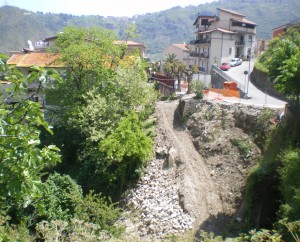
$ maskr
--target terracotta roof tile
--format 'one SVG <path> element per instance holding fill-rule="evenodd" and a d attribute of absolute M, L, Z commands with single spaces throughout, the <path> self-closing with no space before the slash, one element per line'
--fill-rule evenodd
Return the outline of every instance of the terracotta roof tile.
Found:
<path fill-rule="evenodd" d="M 7 60 L 7 64 L 10 65 L 17 65 L 25 55 L 24 53 L 19 53 L 21 54 L 14 54 Z"/>
<path fill-rule="evenodd" d="M 42 52 L 44 53 L 35 53 L 19 54 L 15 54 L 11 56 L 7 62 L 9 64 L 15 65 L 18 67 L 30 67 L 34 65 L 36 65 L 40 67 L 63 67 L 63 63 L 58 62 L 58 60 L 61 56 L 60 54 L 56 54 L 46 53 Z"/>
<path fill-rule="evenodd" d="M 187 48 L 187 44 L 171 44 L 185 51 L 189 51 L 191 49 Z"/>

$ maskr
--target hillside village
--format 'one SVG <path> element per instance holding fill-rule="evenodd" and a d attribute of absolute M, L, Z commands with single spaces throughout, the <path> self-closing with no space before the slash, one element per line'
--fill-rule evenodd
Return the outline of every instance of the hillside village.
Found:
<path fill-rule="evenodd" d="M 0 206 L 0 240 L 10 241 L 224 241 L 229 238 L 233 241 L 295 241 L 300 237 L 299 211 L 299 124 L 300 120 L 299 103 L 300 92 L 299 79 L 299 68 L 300 38 L 299 23 L 295 20 L 276 27 L 271 32 L 273 40 L 260 40 L 257 36 L 258 21 L 231 9 L 217 8 L 215 14 L 197 14 L 191 26 L 195 39 L 168 45 L 163 50 L 161 60 L 149 58 L 145 44 L 128 37 L 120 40 L 105 29 L 68 27 L 62 32 L 27 44 L 21 51 L 10 51 L 8 57 L 1 57 L 1 88 L 3 95 L 1 122 L 0 153 L 3 158 L 0 167 L 0 199 L 4 202 Z"/>

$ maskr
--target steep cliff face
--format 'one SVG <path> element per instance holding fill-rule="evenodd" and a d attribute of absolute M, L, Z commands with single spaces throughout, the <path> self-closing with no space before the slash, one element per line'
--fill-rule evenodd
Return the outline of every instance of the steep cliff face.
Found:
<path fill-rule="evenodd" d="M 224 211 L 227 216 L 232 216 L 239 220 L 242 218 L 243 206 L 243 197 L 245 189 L 246 180 L 250 170 L 259 160 L 267 135 L 276 124 L 276 115 L 280 110 L 249 106 L 238 104 L 219 103 L 214 101 L 187 99 L 189 100 L 182 100 L 180 104 L 181 118 L 186 121 L 186 126 L 190 133 L 193 143 L 197 150 L 203 157 L 212 177 L 214 182 L 218 185 L 222 202 L 224 207 Z"/>

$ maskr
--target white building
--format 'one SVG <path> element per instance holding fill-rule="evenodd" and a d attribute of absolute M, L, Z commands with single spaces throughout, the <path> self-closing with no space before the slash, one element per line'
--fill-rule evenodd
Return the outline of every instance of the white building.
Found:
<path fill-rule="evenodd" d="M 246 19 L 244 15 L 230 10 L 222 9 L 218 8 L 218 15 L 213 16 L 201 15 L 198 16 L 194 23 L 196 30 L 196 39 L 189 44 L 189 48 L 193 50 L 191 54 L 193 57 L 193 65 L 197 65 L 202 72 L 209 72 L 213 63 L 219 65 L 223 62 L 228 62 L 235 57 L 241 57 L 245 59 L 252 56 L 254 50 L 256 34 L 256 28 L 257 24 Z"/>

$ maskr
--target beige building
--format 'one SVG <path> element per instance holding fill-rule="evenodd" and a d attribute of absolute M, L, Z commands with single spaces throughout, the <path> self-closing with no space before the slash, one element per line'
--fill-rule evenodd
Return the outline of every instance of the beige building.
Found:
<path fill-rule="evenodd" d="M 137 50 L 140 53 L 141 57 L 145 58 L 146 57 L 145 53 L 146 49 L 146 46 L 144 44 L 128 40 L 127 41 L 123 40 L 120 40 L 112 42 L 116 45 L 121 45 L 119 44 L 127 45 L 127 54 L 129 54 Z"/>
<path fill-rule="evenodd" d="M 163 50 L 163 58 L 166 59 L 168 55 L 173 54 L 177 55 L 176 56 L 176 59 L 187 66 L 188 69 L 191 65 L 193 65 L 192 51 L 190 50 L 186 44 L 172 44 L 168 46 Z"/>
<path fill-rule="evenodd" d="M 189 47 L 192 51 L 193 61 L 193 65 L 197 65 L 202 72 L 209 72 L 213 64 L 219 65 L 224 62 L 228 62 L 235 57 L 241 57 L 246 59 L 252 56 L 254 52 L 255 41 L 256 37 L 256 28 L 257 24 L 246 19 L 244 15 L 230 10 L 218 8 L 218 15 L 213 16 L 201 15 L 198 16 L 194 23 L 196 30 L 196 39 L 190 42 Z"/>

